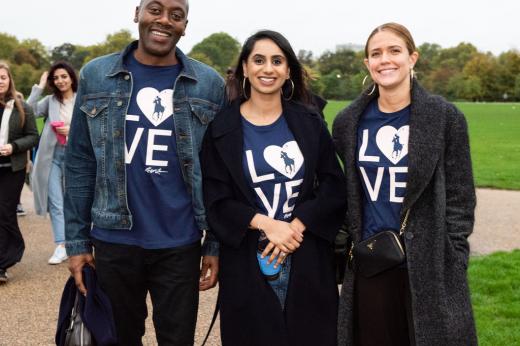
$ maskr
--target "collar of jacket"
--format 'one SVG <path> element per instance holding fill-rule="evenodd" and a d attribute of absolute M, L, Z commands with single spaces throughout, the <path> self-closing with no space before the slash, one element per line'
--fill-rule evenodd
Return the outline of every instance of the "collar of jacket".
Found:
<path fill-rule="evenodd" d="M 128 70 L 124 63 L 124 60 L 127 55 L 128 54 L 136 49 L 138 45 L 138 40 L 137 40 L 130 43 L 123 51 L 119 53 L 119 58 L 115 60 L 112 66 L 107 74 L 107 77 L 113 77 L 121 73 L 127 74 Z M 192 79 L 196 81 L 198 80 L 196 72 L 191 63 L 191 60 L 176 46 L 175 53 L 177 58 L 182 66 L 182 70 L 180 76 L 186 77 Z"/>
<path fill-rule="evenodd" d="M 440 115 L 446 111 L 442 106 L 445 102 L 440 102 L 440 98 L 430 94 L 414 79 L 411 92 L 410 131 L 408 146 L 409 161 L 408 166 L 408 180 L 401 213 L 402 220 L 406 211 L 411 208 L 429 182 L 439 158 L 439 150 L 433 150 L 443 145 L 439 139 L 443 138 L 444 126 L 440 124 Z M 351 151 L 349 156 L 355 159 L 357 147 L 357 131 L 360 119 L 368 104 L 379 97 L 378 89 L 371 95 L 367 95 L 368 88 L 349 106 L 353 117 L 349 119 L 354 123 L 349 128 L 355 131 L 348 136 L 346 146 Z M 357 167 L 353 166 L 349 169 L 357 175 Z M 431 138 L 433 141 L 426 140 Z"/>
<path fill-rule="evenodd" d="M 236 99 L 226 108 L 222 112 L 213 122 L 212 127 L 213 125 L 212 137 L 217 138 L 225 135 L 228 133 L 241 128 L 241 118 L 240 107 L 243 102 L 241 99 Z M 282 103 L 283 114 L 292 131 L 295 131 L 298 126 L 291 126 L 298 118 L 305 114 L 314 117 L 320 117 L 318 113 L 300 103 L 292 101 L 287 101 L 283 100 Z"/>

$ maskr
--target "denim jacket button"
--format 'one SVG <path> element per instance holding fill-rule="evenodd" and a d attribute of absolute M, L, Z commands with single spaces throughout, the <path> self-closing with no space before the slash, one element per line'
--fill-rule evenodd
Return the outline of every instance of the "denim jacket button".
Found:
<path fill-rule="evenodd" d="M 405 238 L 409 240 L 412 240 L 414 237 L 413 233 L 409 232 L 405 232 Z"/>
<path fill-rule="evenodd" d="M 94 115 L 95 115 L 97 110 L 95 107 L 91 110 L 91 114 Z"/>
<path fill-rule="evenodd" d="M 117 103 L 117 106 L 120 106 L 118 107 L 122 106 L 123 103 L 120 99 Z"/>
<path fill-rule="evenodd" d="M 125 80 L 129 80 L 130 76 L 129 75 L 125 75 L 124 78 Z"/>

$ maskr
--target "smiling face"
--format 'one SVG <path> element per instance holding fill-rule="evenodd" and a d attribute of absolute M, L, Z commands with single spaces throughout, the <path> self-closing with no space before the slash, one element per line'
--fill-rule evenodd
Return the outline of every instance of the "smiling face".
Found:
<path fill-rule="evenodd" d="M 175 55 L 175 47 L 180 38 L 184 36 L 187 23 L 187 5 L 185 0 L 144 0 L 136 9 L 134 21 L 138 23 L 139 33 L 139 44 L 136 53 L 136 58 L 142 63 L 152 65 L 168 65 L 177 63 Z"/>
<path fill-rule="evenodd" d="M 275 95 L 279 96 L 281 89 L 285 82 L 290 76 L 290 72 L 287 60 L 282 50 L 270 39 L 261 39 L 256 42 L 248 58 L 242 64 L 244 72 L 244 76 L 248 78 L 251 86 L 251 98 L 260 95 Z"/>
<path fill-rule="evenodd" d="M 69 74 L 65 69 L 59 68 L 55 70 L 53 75 L 53 79 L 52 79 L 54 84 L 62 94 L 66 93 L 72 89 L 72 80 Z"/>
<path fill-rule="evenodd" d="M 393 32 L 384 30 L 376 33 L 370 40 L 368 44 L 368 57 L 364 61 L 373 81 L 378 84 L 380 91 L 391 90 L 403 88 L 410 88 L 410 73 L 418 58 L 418 52 L 409 53 L 405 41 Z"/>
<path fill-rule="evenodd" d="M 7 70 L 3 68 L 0 68 L 0 98 L 4 98 L 6 94 L 9 89 L 10 85 L 10 78 Z"/>

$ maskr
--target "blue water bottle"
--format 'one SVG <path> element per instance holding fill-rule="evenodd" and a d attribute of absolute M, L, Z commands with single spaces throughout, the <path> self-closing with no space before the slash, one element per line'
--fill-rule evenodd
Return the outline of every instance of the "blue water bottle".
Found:
<path fill-rule="evenodd" d="M 270 256 L 269 254 L 263 258 L 261 256 L 266 247 L 270 243 L 266 236 L 264 232 L 261 231 L 260 237 L 259 237 L 257 253 L 257 258 L 261 271 L 267 280 L 270 281 L 276 280 L 279 276 L 281 270 L 281 266 L 275 267 L 276 259 L 269 264 L 267 263 Z"/>

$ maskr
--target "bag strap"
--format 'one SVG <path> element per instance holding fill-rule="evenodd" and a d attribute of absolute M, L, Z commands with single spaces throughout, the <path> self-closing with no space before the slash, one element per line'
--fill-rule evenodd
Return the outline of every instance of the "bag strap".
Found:
<path fill-rule="evenodd" d="M 406 212 L 405 216 L 403 221 L 399 232 L 399 236 L 402 236 L 404 234 L 406 226 L 407 226 L 408 217 L 409 217 L 410 210 L 409 208 Z"/>
<path fill-rule="evenodd" d="M 205 337 L 201 345 L 201 346 L 205 346 L 215 322 L 218 314 L 219 312 L 219 300 L 220 294 L 218 294 L 217 299 L 215 306 L 215 307 L 211 322 Z"/>

